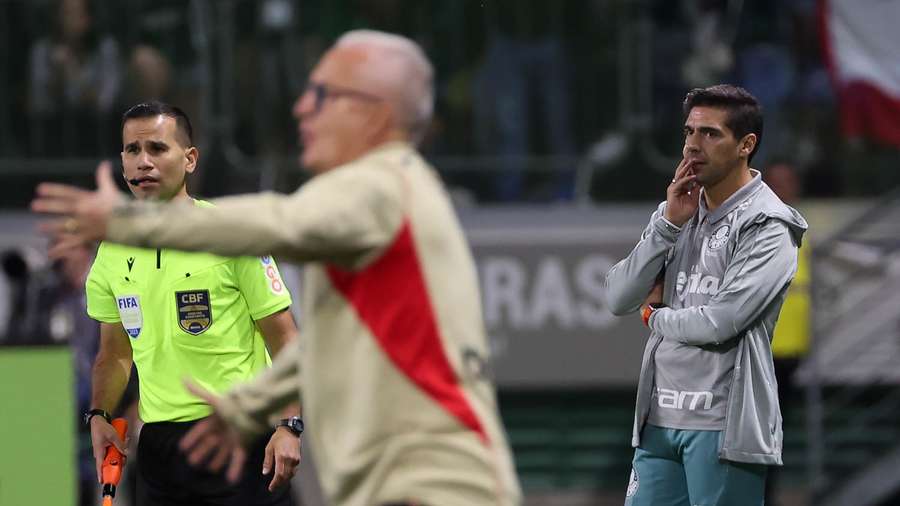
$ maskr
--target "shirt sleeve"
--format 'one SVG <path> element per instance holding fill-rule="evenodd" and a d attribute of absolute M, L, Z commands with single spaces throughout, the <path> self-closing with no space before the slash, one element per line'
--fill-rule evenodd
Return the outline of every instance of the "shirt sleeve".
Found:
<path fill-rule="evenodd" d="M 104 273 L 102 249 L 101 249 L 94 261 L 87 278 L 85 285 L 88 316 L 95 320 L 105 323 L 116 323 L 120 321 L 120 317 L 116 300 Z"/>
<path fill-rule="evenodd" d="M 681 229 L 662 217 L 666 205 L 662 202 L 654 213 L 642 234 L 640 240 L 628 256 L 612 267 L 607 274 L 606 281 L 608 306 L 615 315 L 622 315 L 636 311 L 645 300 L 663 267 L 668 252 L 675 243 Z"/>
<path fill-rule="evenodd" d="M 271 431 L 274 418 L 278 418 L 281 410 L 290 403 L 300 400 L 301 380 L 300 358 L 302 353 L 301 344 L 303 339 L 293 339 L 275 357 L 270 368 L 264 370 L 249 382 L 236 385 L 224 395 L 218 409 L 220 415 L 228 421 L 230 425 L 238 431 L 246 442 L 267 431 Z"/>
<path fill-rule="evenodd" d="M 689 345 L 701 346 L 721 343 L 738 336 L 774 302 L 785 293 L 797 268 L 797 249 L 784 222 L 774 219 L 769 219 L 762 223 L 752 225 L 746 229 L 726 270 L 720 290 L 704 305 L 680 309 L 664 308 L 654 311 L 649 322 L 650 328 L 668 339 L 673 339 Z"/>
<path fill-rule="evenodd" d="M 235 277 L 238 287 L 246 302 L 251 316 L 255 320 L 259 320 L 289 307 L 292 302 L 291 296 L 285 283 L 272 256 L 268 255 L 260 257 L 251 257 L 245 256 L 236 258 L 234 262 Z"/>
<path fill-rule="evenodd" d="M 349 267 L 354 267 L 390 243 L 403 220 L 402 185 L 394 171 L 367 167 L 347 166 L 317 176 L 291 195 L 264 193 L 216 199 L 213 207 L 199 207 L 186 204 L 165 204 L 133 201 L 119 208 L 110 218 L 107 237 L 114 242 L 145 247 L 164 247 L 192 251 L 206 251 L 226 256 L 271 254 L 297 262 L 326 260 Z"/>

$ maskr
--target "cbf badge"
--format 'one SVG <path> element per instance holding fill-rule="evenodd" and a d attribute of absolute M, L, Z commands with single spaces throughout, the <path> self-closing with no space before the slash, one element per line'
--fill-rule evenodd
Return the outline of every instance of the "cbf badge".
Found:
<path fill-rule="evenodd" d="M 208 329 L 212 322 L 211 302 L 208 290 L 192 290 L 186 291 L 176 292 L 176 304 L 180 328 L 186 332 L 193 335 L 199 335 Z"/>
<path fill-rule="evenodd" d="M 135 340 L 140 334 L 142 327 L 142 315 L 140 303 L 140 299 L 138 295 L 125 295 L 116 297 L 121 322 L 128 335 Z"/>

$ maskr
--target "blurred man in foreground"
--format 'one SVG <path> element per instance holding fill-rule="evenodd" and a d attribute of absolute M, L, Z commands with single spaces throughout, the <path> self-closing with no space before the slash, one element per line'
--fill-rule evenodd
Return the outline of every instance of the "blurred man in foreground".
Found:
<path fill-rule="evenodd" d="M 122 243 L 210 251 L 220 254 L 260 254 L 271 251 L 307 265 L 304 283 L 305 335 L 257 379 L 217 397 L 195 388 L 196 393 L 216 408 L 216 416 L 194 429 L 181 443 L 196 463 L 212 454 L 211 466 L 221 468 L 230 457 L 229 475 L 235 476 L 244 456 L 237 443 L 267 428 L 267 416 L 300 394 L 320 477 L 329 503 L 339 505 L 519 505 L 520 491 L 487 370 L 488 352 L 473 259 L 441 181 L 414 148 L 432 118 L 433 70 L 420 48 L 407 38 L 379 32 L 355 31 L 342 36 L 318 63 L 294 108 L 304 149 L 301 161 L 316 177 L 292 195 L 261 194 L 219 199 L 211 209 L 123 202 L 102 172 L 95 193 L 58 185 L 42 184 L 32 209 L 69 216 L 46 227 L 71 244 L 99 238 Z"/>

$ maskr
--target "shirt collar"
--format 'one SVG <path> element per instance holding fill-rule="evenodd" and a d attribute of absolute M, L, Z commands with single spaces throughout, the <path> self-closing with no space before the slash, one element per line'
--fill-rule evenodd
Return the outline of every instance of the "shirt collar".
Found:
<path fill-rule="evenodd" d="M 705 195 L 705 189 L 701 189 L 698 216 L 698 223 L 702 223 L 703 219 L 708 216 L 708 221 L 714 224 L 733 210 L 762 187 L 762 181 L 760 172 L 751 168 L 750 170 L 752 177 L 750 181 L 735 192 L 730 196 L 717 208 L 710 212 L 706 206 Z"/>
<path fill-rule="evenodd" d="M 381 158 L 390 156 L 395 153 L 402 152 L 408 152 L 415 149 L 410 143 L 402 141 L 389 141 L 373 148 L 358 158 L 358 159 L 348 163 L 348 165 L 360 160 L 365 160 Z"/>

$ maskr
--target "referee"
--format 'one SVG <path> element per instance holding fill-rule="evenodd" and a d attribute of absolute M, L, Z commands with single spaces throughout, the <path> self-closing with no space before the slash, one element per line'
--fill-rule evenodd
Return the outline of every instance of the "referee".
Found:
<path fill-rule="evenodd" d="M 138 506 L 213 505 L 222 506 L 293 505 L 288 483 L 300 459 L 299 436 L 303 427 L 294 406 L 274 431 L 254 442 L 244 474 L 238 484 L 230 484 L 222 477 L 191 466 L 176 445 L 196 421 L 210 415 L 210 407 L 185 391 L 181 380 L 189 375 L 213 391 L 223 391 L 235 383 L 247 380 L 270 363 L 268 351 L 274 355 L 298 332 L 288 310 L 292 300 L 271 257 L 227 257 L 162 249 L 148 249 L 101 243 L 86 283 L 88 314 L 101 323 L 101 341 L 93 372 L 92 408 L 84 416 L 90 427 L 98 474 L 108 444 L 125 449 L 109 423 L 110 414 L 120 401 L 134 361 L 139 375 L 139 415 L 144 424 L 139 437 L 137 468 L 137 502 Z M 137 199 L 190 200 L 184 180 L 197 167 L 198 151 L 193 145 L 189 119 L 180 109 L 157 101 L 134 106 L 123 115 L 123 177 Z M 193 200 L 195 207 L 210 207 L 208 202 Z"/>

